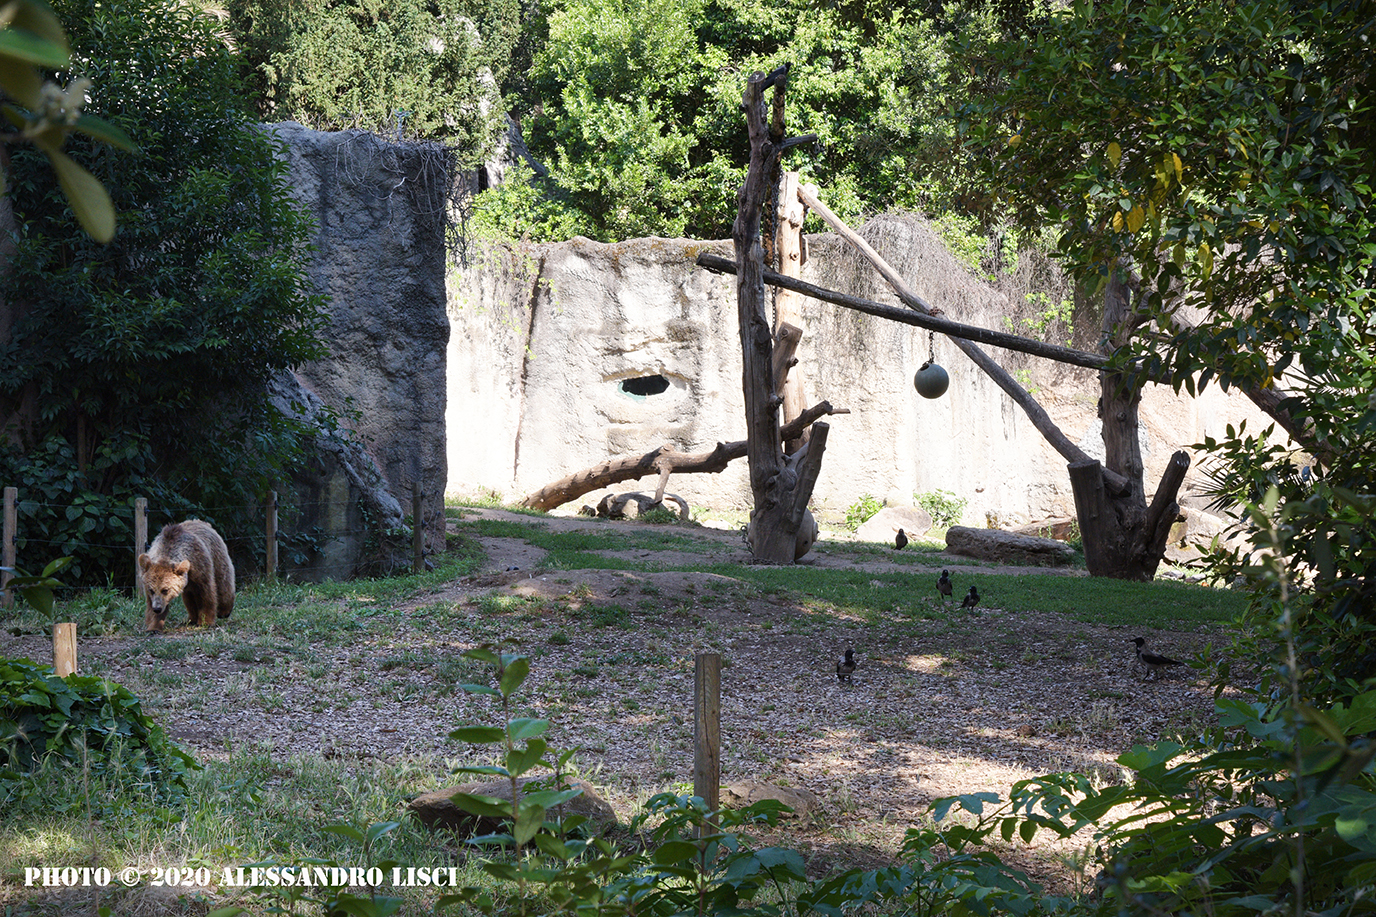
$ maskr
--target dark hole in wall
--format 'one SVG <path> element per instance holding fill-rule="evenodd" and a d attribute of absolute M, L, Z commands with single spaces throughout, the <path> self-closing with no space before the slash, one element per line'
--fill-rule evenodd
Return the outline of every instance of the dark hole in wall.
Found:
<path fill-rule="evenodd" d="M 627 394 L 642 397 L 660 394 L 668 390 L 669 382 L 664 376 L 657 374 L 649 376 L 625 379 L 620 384 L 621 390 Z"/>

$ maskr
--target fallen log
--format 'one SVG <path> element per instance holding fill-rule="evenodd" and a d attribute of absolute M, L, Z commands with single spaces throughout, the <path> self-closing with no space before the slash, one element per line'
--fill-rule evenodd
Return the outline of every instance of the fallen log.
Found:
<path fill-rule="evenodd" d="M 595 490 L 654 474 L 660 475 L 655 498 L 656 502 L 661 501 L 669 478 L 673 473 L 720 473 L 732 461 L 747 455 L 747 440 L 719 443 L 709 452 L 686 454 L 678 453 L 669 443 L 641 455 L 611 459 L 563 478 L 528 495 L 521 504 L 526 508 L 548 511 Z M 781 442 L 795 439 L 820 417 L 836 414 L 848 414 L 850 409 L 835 408 L 826 400 L 805 410 L 796 420 L 781 427 L 779 433 Z"/>

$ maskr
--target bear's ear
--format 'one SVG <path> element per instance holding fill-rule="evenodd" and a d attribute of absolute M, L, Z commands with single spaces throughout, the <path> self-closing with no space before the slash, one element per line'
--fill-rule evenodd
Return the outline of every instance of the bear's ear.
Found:
<path fill-rule="evenodd" d="M 150 555 L 146 553 L 142 553 L 138 558 L 137 562 L 140 569 L 146 571 L 151 567 L 152 563 Z"/>
<path fill-rule="evenodd" d="M 175 565 L 174 572 L 179 576 L 185 576 L 188 572 L 190 568 L 190 562 L 183 560 Z"/>

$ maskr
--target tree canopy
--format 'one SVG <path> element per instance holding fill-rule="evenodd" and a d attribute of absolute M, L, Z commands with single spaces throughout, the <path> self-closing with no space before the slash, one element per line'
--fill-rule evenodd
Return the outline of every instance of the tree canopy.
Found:
<path fill-rule="evenodd" d="M 977 183 L 1024 225 L 1055 227 L 1061 260 L 1084 282 L 1099 287 L 1115 274 L 1134 291 L 1134 310 L 1117 360 L 1141 381 L 1161 378 L 1192 393 L 1212 381 L 1247 392 L 1291 434 L 1302 454 L 1259 432 L 1231 426 L 1226 437 L 1201 444 L 1214 453 L 1218 496 L 1235 503 L 1256 503 L 1274 486 L 1284 515 L 1282 554 L 1292 563 L 1291 578 L 1312 594 L 1314 617 L 1332 616 L 1312 648 L 1336 667 L 1324 674 L 1331 689 L 1376 670 L 1376 538 L 1368 504 L 1376 477 L 1376 373 L 1371 298 L 1376 282 L 1376 210 L 1370 171 L 1376 122 L 1372 82 L 1376 64 L 1370 4 L 1345 0 L 1309 3 L 1248 0 L 1224 5 L 1081 1 L 1054 14 L 1030 42 L 999 44 L 969 55 L 991 93 L 970 98 L 962 111 L 964 135 Z M 1234 572 L 1261 573 L 1248 551 L 1234 551 L 1229 564 Z"/>
<path fill-rule="evenodd" d="M 507 223 L 610 240 L 649 234 L 719 239 L 728 235 L 748 157 L 739 111 L 741 86 L 746 75 L 791 63 L 787 120 L 795 134 L 817 134 L 817 144 L 789 160 L 808 179 L 826 187 L 831 206 L 844 216 L 944 203 L 949 186 L 951 126 L 939 116 L 965 78 L 947 54 L 954 34 L 984 42 L 1006 25 L 986 4 L 949 4 L 935 16 L 914 6 L 818 5 L 797 0 L 765 6 L 738 0 L 553 0 L 532 40 L 532 67 L 511 84 L 510 103 L 535 158 L 548 166 L 543 199 L 494 192 L 487 206 L 500 208 Z M 542 219 L 529 218 L 533 206 Z"/>
<path fill-rule="evenodd" d="M 205 18 L 183 6 L 148 0 L 61 0 L 53 5 L 71 40 L 72 69 L 56 76 L 90 79 L 88 109 L 125 131 L 138 147 L 126 152 L 76 136 L 67 150 L 107 188 L 120 221 L 111 243 L 97 244 L 80 231 L 65 200 L 55 190 L 43 156 L 23 149 L 12 156 L 9 191 L 17 244 L 0 291 L 11 324 L 0 345 L 0 412 L 8 447 L 0 452 L 0 478 L 22 486 L 27 538 L 43 536 L 57 555 L 82 547 L 78 576 L 101 570 L 126 576 L 131 498 L 148 496 L 151 506 L 166 512 L 210 511 L 218 519 L 259 501 L 267 479 L 295 454 L 294 431 L 265 401 L 262 386 L 273 374 L 318 355 L 319 299 L 307 289 L 302 268 L 309 224 L 287 195 L 284 164 L 274 157 L 270 139 L 245 113 L 234 59 Z"/>
<path fill-rule="evenodd" d="M 514 0 L 298 0 L 231 0 L 227 5 L 231 30 L 240 51 L 245 76 L 254 93 L 258 115 L 269 121 L 294 120 L 322 130 L 360 128 L 388 134 L 443 140 L 469 154 L 465 161 L 479 163 L 504 119 L 499 93 L 520 28 L 520 5 Z"/>

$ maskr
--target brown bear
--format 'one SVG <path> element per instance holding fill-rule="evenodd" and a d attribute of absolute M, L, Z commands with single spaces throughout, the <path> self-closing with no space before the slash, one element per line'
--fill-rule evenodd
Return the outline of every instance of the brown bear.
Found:
<path fill-rule="evenodd" d="M 193 519 L 165 526 L 154 541 L 148 552 L 139 556 L 138 561 L 146 601 L 145 630 L 151 632 L 161 632 L 172 601 L 180 595 L 188 612 L 190 625 L 213 626 L 216 618 L 228 618 L 232 612 L 235 596 L 235 573 L 225 542 L 212 526 L 202 521 Z"/>

